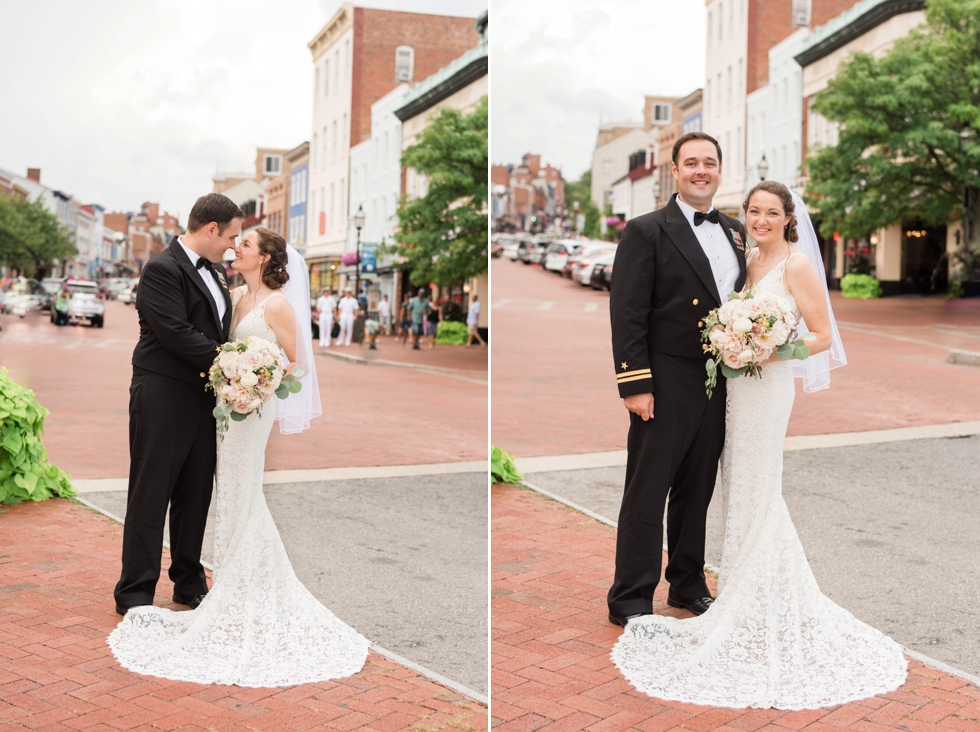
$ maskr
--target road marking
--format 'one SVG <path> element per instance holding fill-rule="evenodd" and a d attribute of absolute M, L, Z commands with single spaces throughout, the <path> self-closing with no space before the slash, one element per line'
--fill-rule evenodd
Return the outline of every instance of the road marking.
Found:
<path fill-rule="evenodd" d="M 938 331 L 946 335 L 953 335 L 957 337 L 967 338 L 980 340 L 980 335 L 976 335 L 959 330 L 954 326 L 945 326 L 940 324 L 933 327 Z"/>
<path fill-rule="evenodd" d="M 487 473 L 489 465 L 486 461 L 390 466 L 351 467 L 333 468 L 266 471 L 263 476 L 263 485 L 274 485 L 375 478 L 388 478 L 469 473 Z M 127 491 L 129 478 L 75 479 L 72 484 L 79 494 L 88 493 L 116 491 Z"/>
<path fill-rule="evenodd" d="M 62 347 L 67 350 L 70 349 L 75 349 L 79 348 L 83 343 L 79 340 L 75 340 Z"/>
<path fill-rule="evenodd" d="M 880 330 L 872 326 L 866 326 L 862 324 L 850 323 L 838 321 L 837 323 L 839 328 L 845 330 L 863 334 L 877 336 L 901 341 L 943 350 L 949 350 L 949 345 L 938 344 L 934 342 L 887 333 Z"/>
<path fill-rule="evenodd" d="M 490 701 L 487 696 L 460 683 L 452 680 L 434 671 L 428 669 L 382 647 L 371 641 L 371 648 L 380 655 L 398 664 L 406 667 L 435 682 L 452 689 L 457 692 L 488 706 Z M 74 498 L 79 502 L 124 526 L 124 520 L 90 502 L 80 498 Z M 201 564 L 207 569 L 213 573 L 213 565 L 201 559 Z M 170 543 L 166 538 L 163 543 L 164 548 L 170 549 Z"/>
<path fill-rule="evenodd" d="M 116 342 L 115 339 L 109 339 L 97 343 L 92 347 L 97 348 L 104 348 Z"/>
<path fill-rule="evenodd" d="M 587 303 L 584 308 L 584 312 L 596 312 L 598 309 L 598 303 Z"/>
<path fill-rule="evenodd" d="M 899 442 L 922 439 L 932 439 L 973 436 L 980 434 L 980 421 L 853 432 L 803 436 L 790 436 L 785 439 L 783 451 L 796 451 Z M 626 465 L 627 450 L 516 458 L 517 468 L 524 473 L 549 472 L 608 467 L 621 467 Z"/>
<path fill-rule="evenodd" d="M 510 299 L 504 299 L 502 300 L 496 301 L 491 304 L 491 308 L 494 309 L 499 308 L 503 308 L 513 301 Z"/>
<path fill-rule="evenodd" d="M 536 308 L 539 310 L 550 310 L 554 305 L 556 301 L 544 301 Z"/>
<path fill-rule="evenodd" d="M 907 656 L 924 664 L 951 675 L 956 676 L 980 687 L 980 677 L 954 667 L 946 663 L 906 647 L 902 646 L 903 653 Z M 618 529 L 618 522 L 612 520 L 553 493 L 523 481 L 521 485 L 565 505 L 598 521 Z M 705 569 L 710 572 L 719 573 L 719 569 L 706 564 Z M 665 540 L 662 550 L 667 551 L 667 545 Z"/>
<path fill-rule="evenodd" d="M 315 355 L 323 357 L 336 359 L 361 365 L 386 366 L 405 368 L 482 385 L 487 385 L 488 381 L 475 375 L 482 375 L 484 371 L 447 368 L 427 365 L 377 359 L 368 359 L 350 354 L 327 350 L 319 350 Z"/>

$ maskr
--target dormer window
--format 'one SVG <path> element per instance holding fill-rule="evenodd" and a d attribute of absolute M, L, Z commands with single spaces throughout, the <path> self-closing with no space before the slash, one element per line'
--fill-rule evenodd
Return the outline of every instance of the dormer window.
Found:
<path fill-rule="evenodd" d="M 414 65 L 414 49 L 410 46 L 400 46 L 396 48 L 395 69 L 395 76 L 396 82 L 411 82 L 413 77 Z"/>
<path fill-rule="evenodd" d="M 669 123 L 670 121 L 670 116 L 671 108 L 669 104 L 653 103 L 652 116 L 654 122 Z"/>
<path fill-rule="evenodd" d="M 279 175 L 282 169 L 282 155 L 264 155 L 264 173 L 267 175 Z"/>

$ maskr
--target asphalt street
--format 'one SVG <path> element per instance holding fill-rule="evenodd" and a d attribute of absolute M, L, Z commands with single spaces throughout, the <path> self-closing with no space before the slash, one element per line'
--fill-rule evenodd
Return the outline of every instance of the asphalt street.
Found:
<path fill-rule="evenodd" d="M 784 495 L 815 576 L 825 594 L 859 618 L 910 648 L 975 675 L 980 675 L 980 534 L 980 493 L 976 488 L 980 465 L 980 436 L 962 438 L 928 439 L 870 445 L 784 452 Z M 626 468 L 615 467 L 526 474 L 526 481 L 610 519 L 617 520 Z M 723 533 L 718 490 L 709 510 L 706 562 L 719 566 Z"/>
<path fill-rule="evenodd" d="M 487 475 L 483 473 L 396 478 L 345 480 L 265 486 L 267 501 L 298 577 L 321 602 L 376 644 L 481 693 L 488 694 L 487 619 Z M 126 492 L 85 493 L 84 499 L 121 519 L 125 517 Z M 202 555 L 207 562 L 212 559 L 214 501 Z"/>

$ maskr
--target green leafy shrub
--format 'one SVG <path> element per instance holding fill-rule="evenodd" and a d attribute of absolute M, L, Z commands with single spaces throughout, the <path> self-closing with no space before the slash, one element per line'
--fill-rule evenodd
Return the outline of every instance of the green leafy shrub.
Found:
<path fill-rule="evenodd" d="M 493 483 L 516 483 L 523 480 L 523 475 L 516 467 L 513 455 L 506 452 L 495 446 L 492 446 L 491 457 L 491 474 Z"/>
<path fill-rule="evenodd" d="M 5 368 L 0 368 L 0 503 L 16 504 L 23 500 L 42 501 L 54 496 L 65 497 L 77 495 L 66 473 L 48 462 L 46 452 L 41 440 L 44 420 L 50 412 L 37 402 L 33 392 L 13 382 Z"/>
<path fill-rule="evenodd" d="M 947 295 L 948 299 L 958 299 L 964 297 L 964 290 L 961 281 L 954 278 L 950 283 L 948 293 Z"/>
<path fill-rule="evenodd" d="M 458 345 L 462 345 L 466 343 L 467 331 L 467 327 L 465 323 L 453 321 L 442 321 L 438 326 L 436 337 L 436 342 L 441 344 Z"/>
<path fill-rule="evenodd" d="M 844 276 L 840 283 L 843 296 L 847 298 L 869 299 L 881 297 L 882 294 L 880 284 L 875 278 L 869 275 L 852 273 Z"/>

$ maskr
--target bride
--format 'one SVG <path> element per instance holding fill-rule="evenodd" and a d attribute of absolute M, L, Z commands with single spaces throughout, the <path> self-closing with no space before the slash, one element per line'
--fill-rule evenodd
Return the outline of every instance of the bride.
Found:
<path fill-rule="evenodd" d="M 782 448 L 795 395 L 794 376 L 803 378 L 805 392 L 829 387 L 829 370 L 846 362 L 829 301 L 816 236 L 802 200 L 779 182 L 767 181 L 752 188 L 744 203 L 747 230 L 759 245 L 747 257 L 747 286 L 786 298 L 802 318 L 798 331 L 816 337 L 809 343 L 813 355 L 804 361 L 781 361 L 774 355 L 762 368 L 762 377 L 727 380 L 726 435 L 722 464 L 722 485 L 725 532 L 717 598 L 704 615 L 682 620 L 649 614 L 631 619 L 612 652 L 612 660 L 634 687 L 654 697 L 706 705 L 794 710 L 831 706 L 895 690 L 905 682 L 907 664 L 900 646 L 820 593 L 782 495 Z"/>
<path fill-rule="evenodd" d="M 234 267 L 245 278 L 245 285 L 232 291 L 233 308 L 231 341 L 255 335 L 280 346 L 290 362 L 298 362 L 304 371 L 302 391 L 239 422 L 233 421 L 217 449 L 215 542 L 212 587 L 195 610 L 177 612 L 151 605 L 131 608 L 107 640 L 119 663 L 134 672 L 176 680 L 255 687 L 277 687 L 347 677 L 362 669 L 370 643 L 321 604 L 295 576 L 263 494 L 264 450 L 273 425 L 278 418 L 281 432 L 300 432 L 321 412 L 312 352 L 309 317 L 309 281 L 304 260 L 276 232 L 260 227 L 246 235 L 236 249 Z"/>

